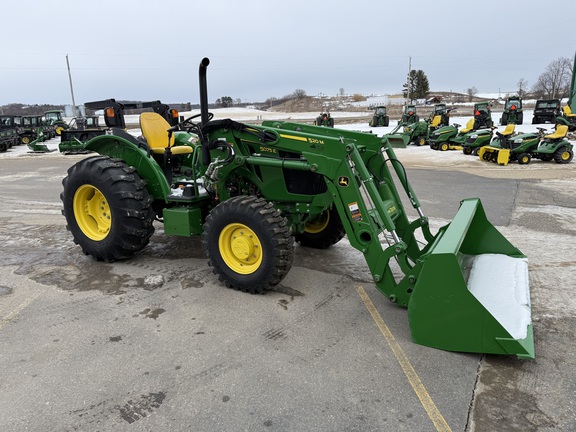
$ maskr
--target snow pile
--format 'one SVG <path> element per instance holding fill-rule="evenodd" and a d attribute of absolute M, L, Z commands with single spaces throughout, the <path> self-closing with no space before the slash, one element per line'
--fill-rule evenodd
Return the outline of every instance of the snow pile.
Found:
<path fill-rule="evenodd" d="M 528 262 L 526 258 L 515 258 L 500 254 L 482 254 L 474 257 L 468 281 L 468 289 L 476 298 L 504 328 L 514 339 L 524 339 L 527 335 L 527 328 L 531 321 L 530 308 L 530 299 L 528 269 Z"/>

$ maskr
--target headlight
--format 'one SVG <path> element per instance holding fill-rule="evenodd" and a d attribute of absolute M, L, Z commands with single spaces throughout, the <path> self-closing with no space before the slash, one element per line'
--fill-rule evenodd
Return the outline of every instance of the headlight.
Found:
<path fill-rule="evenodd" d="M 521 144 L 523 141 L 523 139 L 515 139 L 513 142 L 516 144 Z"/>
<path fill-rule="evenodd" d="M 478 137 L 478 135 L 476 134 L 472 134 L 474 135 L 470 135 L 469 138 L 472 139 L 477 139 Z"/>

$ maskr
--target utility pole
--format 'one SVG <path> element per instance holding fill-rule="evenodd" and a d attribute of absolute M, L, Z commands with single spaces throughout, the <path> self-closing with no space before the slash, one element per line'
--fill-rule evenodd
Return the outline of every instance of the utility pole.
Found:
<path fill-rule="evenodd" d="M 70 69 L 68 57 L 68 55 L 66 55 L 66 59 L 67 67 L 69 78 L 70 87 L 72 100 L 73 114 L 74 117 L 77 117 L 77 114 L 75 101 L 74 96 L 73 87 Z"/>
<path fill-rule="evenodd" d="M 410 89 L 412 84 L 411 75 L 411 56 L 409 56 L 409 64 L 407 80 L 407 93 L 406 104 L 404 105 L 408 105 L 410 100 Z"/>

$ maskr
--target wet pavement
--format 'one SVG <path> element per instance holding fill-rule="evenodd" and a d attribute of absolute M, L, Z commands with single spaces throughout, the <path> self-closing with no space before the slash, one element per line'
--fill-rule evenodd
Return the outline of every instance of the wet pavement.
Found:
<path fill-rule="evenodd" d="M 0 158 L 0 423 L 3 431 L 155 430 L 258 431 L 432 431 L 436 430 L 485 431 L 575 430 L 576 361 L 573 347 L 576 303 L 572 291 L 576 272 L 573 223 L 576 206 L 574 164 L 533 163 L 528 166 L 489 167 L 457 152 L 443 153 L 412 147 L 397 152 L 434 229 L 452 219 L 461 198 L 480 196 L 489 217 L 515 246 L 529 256 L 536 352 L 536 361 L 523 361 L 508 357 L 452 353 L 415 345 L 410 339 L 406 311 L 391 304 L 375 289 L 363 257 L 344 240 L 325 252 L 296 246 L 295 264 L 283 283 L 265 295 L 248 295 L 224 288 L 209 269 L 198 238 L 164 237 L 160 223 L 148 246 L 134 258 L 113 264 L 99 263 L 82 254 L 66 230 L 59 197 L 66 169 L 82 157 L 55 154 Z M 364 289 L 393 338 L 389 339 L 377 326 L 361 296 Z M 421 385 L 405 372 L 410 365 Z"/>

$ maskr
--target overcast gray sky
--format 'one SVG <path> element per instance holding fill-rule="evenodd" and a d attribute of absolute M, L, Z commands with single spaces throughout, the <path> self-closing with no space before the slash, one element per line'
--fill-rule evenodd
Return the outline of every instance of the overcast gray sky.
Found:
<path fill-rule="evenodd" d="M 69 55 L 76 104 L 109 98 L 121 100 L 161 100 L 165 102 L 198 102 L 198 64 L 204 56 L 212 60 L 208 70 L 209 101 L 225 96 L 244 101 L 263 101 L 270 97 L 282 97 L 302 88 L 309 95 L 325 94 L 336 95 L 342 87 L 346 93 L 381 94 L 400 92 L 407 75 L 410 56 L 413 69 L 421 69 L 427 74 L 432 91 L 464 91 L 473 85 L 482 93 L 514 91 L 522 77 L 530 88 L 548 64 L 559 57 L 575 58 L 576 1 L 438 0 L 434 1 L 338 0 L 319 1 L 301 0 L 280 1 L 268 0 L 97 0 L 19 0 L 2 4 L 2 45 L 0 49 L 0 103 L 69 104 L 71 100 L 66 61 Z"/>

